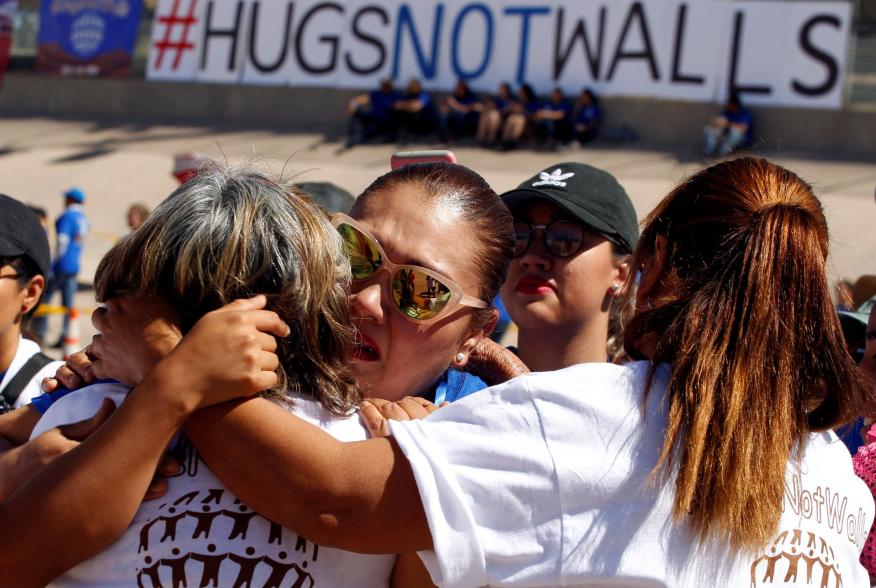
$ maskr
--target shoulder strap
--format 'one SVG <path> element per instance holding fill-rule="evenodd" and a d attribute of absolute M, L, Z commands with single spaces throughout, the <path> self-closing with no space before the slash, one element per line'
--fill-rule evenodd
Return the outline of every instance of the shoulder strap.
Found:
<path fill-rule="evenodd" d="M 41 352 L 38 352 L 30 357 L 9 382 L 2 392 L 3 399 L 7 402 L 10 407 L 14 407 L 15 403 L 26 386 L 39 371 L 54 360 Z"/>

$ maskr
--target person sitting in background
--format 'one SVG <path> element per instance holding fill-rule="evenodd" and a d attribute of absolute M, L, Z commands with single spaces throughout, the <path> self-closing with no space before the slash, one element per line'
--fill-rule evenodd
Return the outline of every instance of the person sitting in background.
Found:
<path fill-rule="evenodd" d="M 601 124 L 602 114 L 598 98 L 589 88 L 585 88 L 579 97 L 576 106 L 577 110 L 574 121 L 574 131 L 575 137 L 582 146 L 596 138 Z"/>
<path fill-rule="evenodd" d="M 424 90 L 418 79 L 412 79 L 408 85 L 405 95 L 394 103 L 394 110 L 398 118 L 399 130 L 400 135 L 399 139 L 402 144 L 407 143 L 412 135 L 416 136 L 428 134 L 435 130 L 437 117 L 435 105 L 429 93 Z"/>
<path fill-rule="evenodd" d="M 510 105 L 509 114 L 502 128 L 502 148 L 506 150 L 514 149 L 529 128 L 540 106 L 538 99 L 531 85 L 523 83 L 518 91 L 517 100 Z"/>
<path fill-rule="evenodd" d="M 38 218 L 28 206 L 8 196 L 0 194 L 0 413 L 26 405 L 35 397 L 41 394 L 40 383 L 42 379 L 54 373 L 63 362 L 55 361 L 40 352 L 39 344 L 24 337 L 26 320 L 36 309 L 43 294 L 50 265 L 49 244 L 44 230 Z"/>
<path fill-rule="evenodd" d="M 135 231 L 143 224 L 150 214 L 150 210 L 144 203 L 133 203 L 128 209 L 126 216 L 126 221 L 131 232 Z"/>
<path fill-rule="evenodd" d="M 561 89 L 557 87 L 552 91 L 548 100 L 541 104 L 534 116 L 536 138 L 541 142 L 545 143 L 548 149 L 555 149 L 558 144 L 565 143 L 571 138 L 571 117 L 572 105 L 565 97 Z"/>
<path fill-rule="evenodd" d="M 495 146 L 499 130 L 510 112 L 512 105 L 515 101 L 510 85 L 502 82 L 495 97 L 490 97 L 485 101 L 484 108 L 479 117 L 476 140 L 481 147 L 488 148 Z"/>
<path fill-rule="evenodd" d="M 456 85 L 452 94 L 448 96 L 439 113 L 438 139 L 442 142 L 456 141 L 464 137 L 475 133 L 477 129 L 479 116 L 483 109 L 483 105 L 476 94 L 472 92 L 465 80 L 459 80 Z"/>
<path fill-rule="evenodd" d="M 749 146 L 753 143 L 753 119 L 750 113 L 742 104 L 738 95 L 732 93 L 719 116 L 713 118 L 708 126 L 704 128 L 705 148 L 705 156 L 710 157 L 719 157 L 726 156 L 739 149 Z"/>
<path fill-rule="evenodd" d="M 362 94 L 351 99 L 348 105 L 347 113 L 349 118 L 347 142 L 348 146 L 365 143 L 377 137 L 386 136 L 394 137 L 398 129 L 395 116 L 394 105 L 400 99 L 400 95 L 393 87 L 393 81 L 389 78 L 383 78 L 378 89 L 366 94 Z"/>

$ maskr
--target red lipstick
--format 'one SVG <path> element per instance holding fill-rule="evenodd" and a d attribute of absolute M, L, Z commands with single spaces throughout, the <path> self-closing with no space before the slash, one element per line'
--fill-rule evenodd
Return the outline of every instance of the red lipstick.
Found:
<path fill-rule="evenodd" d="M 550 293 L 553 289 L 547 280 L 543 278 L 535 276 L 525 276 L 519 280 L 515 289 L 516 292 L 527 294 L 545 294 Z"/>

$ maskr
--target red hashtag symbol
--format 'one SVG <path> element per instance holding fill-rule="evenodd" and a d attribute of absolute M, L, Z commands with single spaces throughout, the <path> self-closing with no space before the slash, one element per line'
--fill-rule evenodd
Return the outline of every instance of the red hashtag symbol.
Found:
<path fill-rule="evenodd" d="M 165 26 L 162 40 L 154 44 L 157 54 L 155 68 L 160 69 L 166 51 L 176 51 L 172 67 L 174 71 L 179 67 L 183 52 L 195 48 L 188 38 L 190 28 L 196 21 L 194 16 L 197 0 L 190 0 L 188 15 L 180 17 L 179 10 L 180 0 L 174 0 L 171 14 L 158 17 L 158 23 Z M 177 26 L 181 26 L 181 33 L 176 41 L 172 40 L 173 34 Z"/>

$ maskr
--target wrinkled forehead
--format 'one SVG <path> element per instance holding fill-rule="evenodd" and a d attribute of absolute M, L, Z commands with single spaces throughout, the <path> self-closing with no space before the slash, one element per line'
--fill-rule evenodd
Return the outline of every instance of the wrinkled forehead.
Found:
<path fill-rule="evenodd" d="M 480 253 L 480 245 L 475 232 L 462 217 L 462 211 L 452 198 L 437 198 L 428 196 L 418 186 L 400 185 L 373 193 L 356 204 L 350 214 L 380 242 L 390 260 L 395 263 L 420 265 L 443 274 L 457 282 L 468 292 L 473 292 L 481 285 L 476 267 L 476 260 Z"/>

